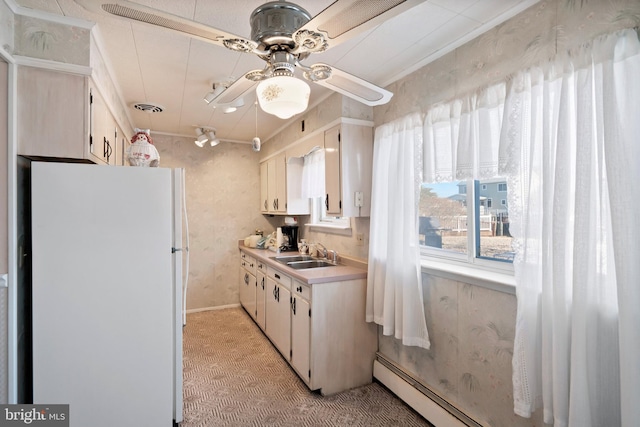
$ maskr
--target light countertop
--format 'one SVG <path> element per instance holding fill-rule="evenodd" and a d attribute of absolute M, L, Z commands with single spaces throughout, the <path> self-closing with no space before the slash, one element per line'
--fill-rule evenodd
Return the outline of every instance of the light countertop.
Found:
<path fill-rule="evenodd" d="M 338 266 L 313 268 L 298 270 L 292 268 L 275 260 L 275 257 L 293 255 L 297 255 L 297 252 L 289 252 L 277 253 L 270 250 L 250 248 L 245 246 L 241 239 L 238 243 L 239 249 L 260 261 L 303 283 L 312 285 L 315 284 L 335 282 L 359 279 L 366 279 L 367 275 L 367 267 L 366 262 L 354 259 L 340 257 Z"/>

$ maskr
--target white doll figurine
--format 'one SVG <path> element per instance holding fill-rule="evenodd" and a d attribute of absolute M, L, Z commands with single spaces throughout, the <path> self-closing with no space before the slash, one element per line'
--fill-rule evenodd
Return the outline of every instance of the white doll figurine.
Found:
<path fill-rule="evenodd" d="M 159 167 L 159 154 L 152 141 L 149 129 L 144 130 L 136 128 L 136 133 L 131 140 L 131 144 L 127 150 L 127 159 L 130 166 L 155 167 Z"/>

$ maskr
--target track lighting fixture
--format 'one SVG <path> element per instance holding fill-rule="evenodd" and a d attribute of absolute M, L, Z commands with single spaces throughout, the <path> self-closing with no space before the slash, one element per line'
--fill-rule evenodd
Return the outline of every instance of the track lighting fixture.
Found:
<path fill-rule="evenodd" d="M 224 113 L 226 114 L 234 112 L 239 108 L 243 106 L 244 106 L 244 100 L 241 96 L 240 98 L 238 98 L 233 102 L 224 108 Z"/>
<path fill-rule="evenodd" d="M 211 147 L 218 145 L 220 142 L 215 133 L 216 131 L 217 130 L 213 129 L 207 132 L 208 139 L 209 137 L 210 146 L 213 146 Z"/>
<path fill-rule="evenodd" d="M 209 141 L 209 139 L 207 135 L 206 136 L 202 128 L 196 128 L 196 131 L 197 139 L 194 141 L 197 146 L 202 147 Z"/>
<path fill-rule="evenodd" d="M 208 105 L 226 90 L 227 86 L 221 83 L 213 83 L 213 91 L 207 93 L 204 97 L 204 100 Z"/>
<path fill-rule="evenodd" d="M 194 141 L 197 146 L 203 148 L 208 142 L 212 147 L 218 145 L 221 141 L 216 135 L 216 128 L 197 127 L 195 131 L 197 136 L 196 140 Z"/>

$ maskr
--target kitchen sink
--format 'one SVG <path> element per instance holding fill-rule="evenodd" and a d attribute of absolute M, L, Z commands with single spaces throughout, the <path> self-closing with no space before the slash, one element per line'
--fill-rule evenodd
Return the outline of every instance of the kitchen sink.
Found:
<path fill-rule="evenodd" d="M 292 262 L 288 262 L 287 265 L 292 268 L 297 269 L 306 269 L 311 268 L 326 267 L 335 266 L 336 264 L 323 260 L 319 260 L 313 259 L 315 260 L 298 261 Z"/>
<path fill-rule="evenodd" d="M 308 255 L 292 255 L 288 256 L 281 256 L 275 257 L 275 260 L 279 262 L 284 264 L 288 264 L 290 262 L 309 261 L 314 259 L 314 258 Z"/>
<path fill-rule="evenodd" d="M 292 268 L 297 269 L 303 269 L 325 267 L 334 266 L 337 265 L 327 260 L 314 258 L 308 255 L 293 255 L 289 256 L 278 256 L 273 259 Z"/>

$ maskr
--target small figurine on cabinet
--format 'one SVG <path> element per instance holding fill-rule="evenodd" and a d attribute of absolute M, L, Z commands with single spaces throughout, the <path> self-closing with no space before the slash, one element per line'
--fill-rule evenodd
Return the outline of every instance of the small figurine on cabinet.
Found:
<path fill-rule="evenodd" d="M 152 141 L 149 128 L 145 130 L 136 128 L 136 134 L 132 137 L 130 145 L 127 150 L 127 159 L 130 166 L 155 167 L 159 167 L 159 154 Z"/>

